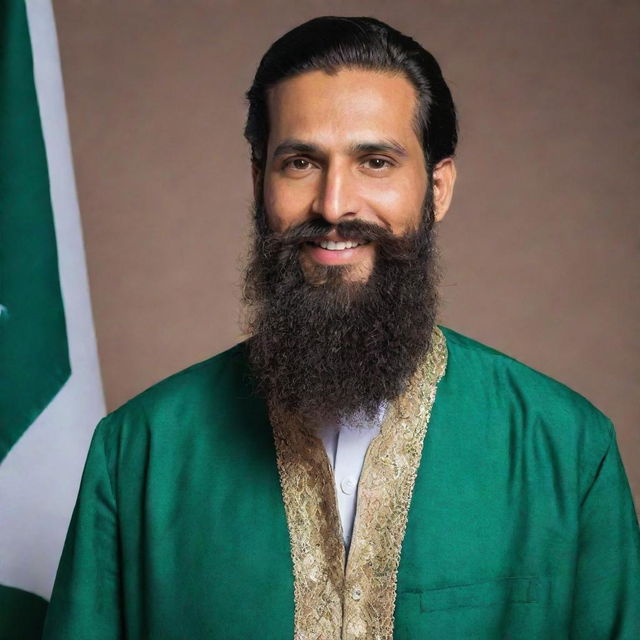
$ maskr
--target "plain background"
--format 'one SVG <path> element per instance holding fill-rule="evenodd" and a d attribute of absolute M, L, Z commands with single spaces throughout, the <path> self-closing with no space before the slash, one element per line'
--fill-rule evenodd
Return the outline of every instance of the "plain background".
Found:
<path fill-rule="evenodd" d="M 302 21 L 320 15 L 371 15 L 416 38 L 439 59 L 459 110 L 462 139 L 458 151 L 458 180 L 452 208 L 439 230 L 444 267 L 442 323 L 528 363 L 583 394 L 615 421 L 619 443 L 636 499 L 640 505 L 639 302 L 640 292 L 638 198 L 640 3 L 633 1 L 530 1 L 466 0 L 337 2 L 140 0 L 54 0 L 100 359 L 109 410 L 157 380 L 242 340 L 239 299 L 242 265 L 250 229 L 251 186 L 247 147 L 242 136 L 246 108 L 244 97 L 261 56 L 273 40 Z"/>

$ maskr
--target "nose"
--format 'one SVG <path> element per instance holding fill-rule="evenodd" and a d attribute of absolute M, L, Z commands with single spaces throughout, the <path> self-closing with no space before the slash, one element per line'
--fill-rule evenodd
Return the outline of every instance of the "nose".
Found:
<path fill-rule="evenodd" d="M 328 222 L 336 224 L 344 219 L 357 216 L 360 209 L 359 199 L 355 177 L 351 173 L 347 164 L 336 161 L 328 164 L 325 170 L 315 199 L 313 203 L 314 213 L 322 217 Z"/>

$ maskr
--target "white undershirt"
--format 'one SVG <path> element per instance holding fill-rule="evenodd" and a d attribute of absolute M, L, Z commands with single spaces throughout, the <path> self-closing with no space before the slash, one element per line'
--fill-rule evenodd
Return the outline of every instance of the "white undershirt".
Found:
<path fill-rule="evenodd" d="M 353 419 L 339 424 L 331 423 L 324 423 L 319 427 L 317 432 L 324 445 L 334 473 L 337 501 L 343 532 L 345 547 L 349 549 L 352 536 L 357 505 L 357 489 L 366 453 L 372 440 L 379 434 L 384 412 L 383 406 L 375 419 L 363 425 L 361 415 L 356 415 Z"/>

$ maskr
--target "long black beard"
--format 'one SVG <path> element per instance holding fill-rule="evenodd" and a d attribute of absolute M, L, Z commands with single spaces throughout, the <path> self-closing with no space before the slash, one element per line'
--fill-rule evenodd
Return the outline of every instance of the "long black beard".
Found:
<path fill-rule="evenodd" d="M 431 333 L 436 320 L 438 275 L 431 188 L 429 189 L 418 231 L 396 237 L 380 226 L 355 221 L 339 223 L 335 227 L 321 219 L 314 219 L 280 234 L 258 227 L 245 276 L 244 301 L 248 312 L 249 358 L 259 393 L 280 408 L 312 417 L 339 419 L 361 411 L 370 418 L 376 415 L 382 403 L 392 401 L 402 393 L 430 345 Z M 305 242 L 326 234 L 334 227 L 341 238 L 376 242 L 376 256 L 372 273 L 365 282 L 351 282 L 344 278 L 347 267 L 317 265 L 305 279 L 298 255 Z M 256 204 L 256 220 L 265 220 L 263 206 Z"/>

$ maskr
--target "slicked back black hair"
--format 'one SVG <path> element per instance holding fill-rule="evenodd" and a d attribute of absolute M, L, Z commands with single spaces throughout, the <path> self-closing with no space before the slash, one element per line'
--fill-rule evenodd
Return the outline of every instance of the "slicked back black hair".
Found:
<path fill-rule="evenodd" d="M 261 60 L 252 85 L 246 95 L 250 105 L 244 134 L 251 146 L 253 163 L 260 169 L 264 169 L 269 131 L 267 96 L 268 90 L 282 80 L 310 71 L 321 70 L 332 75 L 342 68 L 356 68 L 403 74 L 417 89 L 418 99 L 415 127 L 424 151 L 426 165 L 429 171 L 440 161 L 454 155 L 457 142 L 457 117 L 451 94 L 435 58 L 414 40 L 377 19 L 366 17 L 341 17 L 325 16 L 310 20 L 293 29 L 274 42 Z"/>

